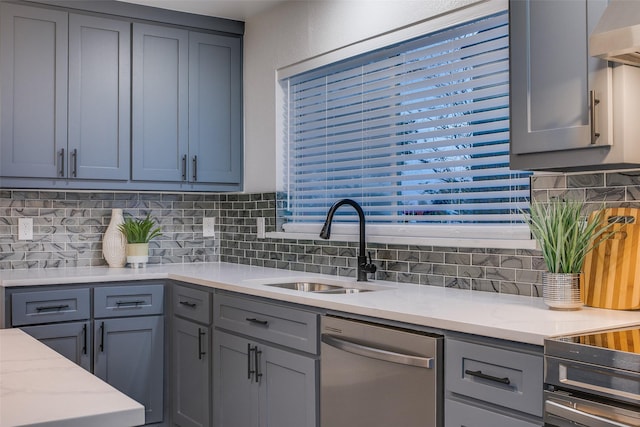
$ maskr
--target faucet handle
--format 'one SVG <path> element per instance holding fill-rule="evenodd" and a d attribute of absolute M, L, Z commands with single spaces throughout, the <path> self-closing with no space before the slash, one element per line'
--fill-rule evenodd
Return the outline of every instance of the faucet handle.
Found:
<path fill-rule="evenodd" d="M 371 253 L 372 252 L 368 251 L 368 261 L 364 266 L 365 271 L 369 273 L 375 273 L 377 269 L 376 265 L 372 263 L 372 258 Z"/>

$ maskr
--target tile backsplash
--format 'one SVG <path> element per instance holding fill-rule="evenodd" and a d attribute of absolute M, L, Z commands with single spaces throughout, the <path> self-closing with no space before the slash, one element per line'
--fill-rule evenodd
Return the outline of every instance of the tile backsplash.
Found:
<path fill-rule="evenodd" d="M 219 261 L 344 276 L 355 276 L 356 243 L 316 240 L 257 238 L 256 217 L 266 217 L 267 231 L 276 231 L 280 223 L 276 217 L 278 200 L 275 193 L 231 194 L 84 192 L 67 192 L 0 190 L 0 269 L 65 267 L 106 265 L 101 253 L 102 236 L 110 220 L 111 208 L 123 208 L 126 215 L 145 216 L 148 212 L 159 221 L 164 234 L 150 244 L 150 263 L 178 263 Z M 541 277 L 544 266 L 540 252 L 533 250 L 497 249 L 483 249 L 421 245 L 367 244 L 378 270 L 375 278 L 410 283 L 533 296 L 542 296 Z M 590 210 L 604 206 L 640 206 L 640 170 L 571 174 L 551 174 L 537 175 L 532 178 L 532 196 L 539 201 L 553 197 L 571 197 L 586 201 Z M 22 216 L 34 217 L 34 241 L 17 241 L 18 218 Z M 202 220 L 204 216 L 216 217 L 216 238 L 202 238 Z"/>
<path fill-rule="evenodd" d="M 181 193 L 69 192 L 0 190 L 0 269 L 11 269 L 89 266 L 107 265 L 102 256 L 102 237 L 110 221 L 112 208 L 122 208 L 126 216 L 144 217 L 148 213 L 157 220 L 164 234 L 150 242 L 150 263 L 176 263 L 218 261 L 218 242 L 213 239 L 202 237 L 202 217 L 207 216 L 216 216 L 215 209 L 217 196 L 212 195 Z M 17 241 L 18 217 L 33 217 L 34 237 L 31 241 Z"/>

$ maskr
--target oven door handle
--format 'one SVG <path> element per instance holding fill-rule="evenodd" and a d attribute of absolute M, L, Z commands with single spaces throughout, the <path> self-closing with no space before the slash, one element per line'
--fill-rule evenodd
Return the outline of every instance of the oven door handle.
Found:
<path fill-rule="evenodd" d="M 322 334 L 321 341 L 328 345 L 347 352 L 366 357 L 389 362 L 419 367 L 429 369 L 433 368 L 434 358 L 419 357 L 366 346 L 342 339 L 333 336 L 328 334 Z"/>
<path fill-rule="evenodd" d="M 545 412 L 548 414 L 588 427 L 633 427 L 633 426 L 595 415 L 585 412 L 555 401 L 547 400 L 545 402 Z"/>

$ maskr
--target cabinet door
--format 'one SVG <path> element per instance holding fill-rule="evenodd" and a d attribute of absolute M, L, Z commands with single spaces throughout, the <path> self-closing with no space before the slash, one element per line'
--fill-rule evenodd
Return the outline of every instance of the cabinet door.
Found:
<path fill-rule="evenodd" d="M 133 27 L 133 73 L 132 132 L 132 179 L 154 181 L 187 181 L 188 142 L 188 31 L 174 28 L 135 23 Z"/>
<path fill-rule="evenodd" d="M 205 427 L 210 425 L 211 391 L 211 361 L 209 344 L 210 328 L 179 318 L 174 316 L 172 330 L 172 353 L 173 357 L 172 364 L 173 419 L 176 424 L 182 427 L 192 427 L 201 426 Z"/>
<path fill-rule="evenodd" d="M 95 321 L 94 328 L 94 374 L 127 395 L 145 406 L 145 423 L 161 422 L 163 418 L 163 375 L 164 333 L 162 316 L 117 318 Z"/>
<path fill-rule="evenodd" d="M 210 183 L 239 183 L 241 178 L 242 155 L 241 66 L 240 38 L 190 32 L 189 37 L 189 141 L 190 171 L 188 179 L 193 182 Z"/>
<path fill-rule="evenodd" d="M 69 137 L 68 177 L 76 178 L 127 180 L 129 178 L 130 144 L 130 23 L 126 22 L 89 16 L 70 14 L 69 21 Z"/>
<path fill-rule="evenodd" d="M 64 175 L 62 163 L 67 145 L 67 105 L 68 13 L 12 4 L 0 3 L 0 175 L 11 177 L 29 177 L 54 178 Z"/>
<path fill-rule="evenodd" d="M 315 427 L 317 423 L 317 413 L 318 401 L 316 389 L 318 366 L 318 362 L 316 358 L 302 356 L 294 353 L 281 350 L 268 346 L 258 345 L 260 368 L 262 375 L 260 379 L 260 427 Z"/>
<path fill-rule="evenodd" d="M 21 327 L 23 331 L 37 339 L 86 370 L 91 372 L 91 330 L 89 321 L 77 322 Z"/>
<path fill-rule="evenodd" d="M 607 0 L 583 0 L 554 2 L 541 0 L 512 0 L 510 4 L 511 106 L 511 168 L 534 169 L 538 167 L 565 167 L 579 166 L 588 161 L 581 156 L 590 156 L 585 151 L 609 150 L 612 141 L 611 130 L 611 69 L 606 61 L 590 57 L 588 53 L 588 37 L 607 5 Z M 555 153 L 544 158 L 524 155 L 549 152 Z M 593 107 L 590 102 L 590 92 L 600 102 Z M 563 153 L 561 151 L 582 149 L 578 152 Z M 591 138 L 594 132 L 599 133 L 599 137 Z"/>
<path fill-rule="evenodd" d="M 258 388 L 255 382 L 255 376 L 250 372 L 253 368 L 253 354 L 249 358 L 250 348 L 254 344 L 242 338 L 222 332 L 214 331 L 214 342 L 214 425 L 221 427 L 258 427 Z"/>

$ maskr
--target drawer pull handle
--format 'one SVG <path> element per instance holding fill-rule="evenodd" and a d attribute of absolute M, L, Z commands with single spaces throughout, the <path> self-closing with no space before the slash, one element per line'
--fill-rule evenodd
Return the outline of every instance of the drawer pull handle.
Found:
<path fill-rule="evenodd" d="M 502 377 L 502 378 L 486 374 L 479 370 L 477 371 L 465 370 L 464 373 L 468 375 L 499 383 L 507 385 L 511 384 L 510 383 L 510 379 L 507 377 Z"/>
<path fill-rule="evenodd" d="M 179 301 L 179 305 L 180 304 L 187 307 L 191 308 L 195 308 L 197 305 L 198 304 L 187 301 Z"/>
<path fill-rule="evenodd" d="M 42 312 L 59 311 L 69 308 L 69 307 L 68 303 L 63 305 L 51 306 L 40 306 L 36 307 L 36 311 L 38 312 Z"/>
<path fill-rule="evenodd" d="M 246 322 L 247 321 L 254 324 L 258 324 L 264 326 L 268 326 L 268 323 L 270 323 L 266 320 L 262 320 L 255 318 L 246 318 Z"/>
<path fill-rule="evenodd" d="M 145 303 L 145 301 L 141 300 L 138 300 L 134 301 L 117 301 L 116 304 L 117 307 L 121 307 L 134 306 L 136 307 Z"/>

